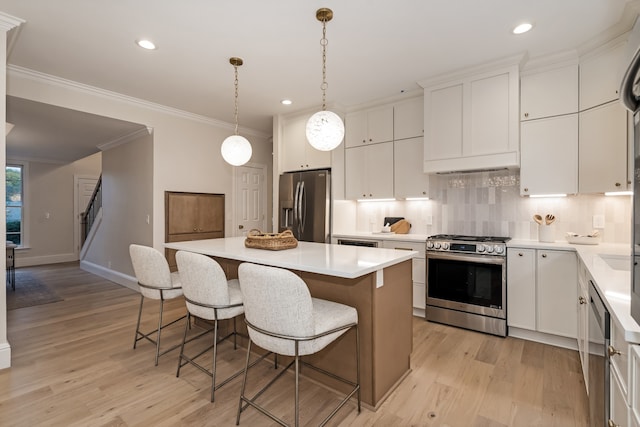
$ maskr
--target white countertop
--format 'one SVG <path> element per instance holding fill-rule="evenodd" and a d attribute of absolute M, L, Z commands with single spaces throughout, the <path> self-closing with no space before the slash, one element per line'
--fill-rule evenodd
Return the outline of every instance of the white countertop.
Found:
<path fill-rule="evenodd" d="M 217 257 L 242 261 L 345 278 L 356 278 L 385 268 L 410 259 L 418 253 L 415 251 L 400 251 L 392 249 L 359 247 L 307 242 L 299 241 L 297 248 L 276 251 L 248 248 L 244 246 L 244 237 L 225 238 L 169 243 L 163 244 L 166 248 L 189 251 Z"/>
<path fill-rule="evenodd" d="M 428 235 L 424 234 L 399 234 L 393 233 L 371 232 L 352 232 L 348 233 L 333 233 L 331 237 L 338 238 L 365 239 L 370 240 L 387 240 L 417 242 L 426 242 Z"/>
<path fill-rule="evenodd" d="M 631 251 L 631 244 L 610 244 L 584 245 L 570 244 L 565 241 L 559 241 L 552 243 L 546 243 L 530 240 L 513 240 L 508 242 L 507 247 L 516 247 L 555 250 L 575 250 L 594 280 L 597 289 L 612 317 L 624 331 L 625 340 L 632 343 L 640 344 L 640 326 L 630 315 L 631 263 L 630 257 Z M 612 264 L 617 268 L 612 268 Z"/>

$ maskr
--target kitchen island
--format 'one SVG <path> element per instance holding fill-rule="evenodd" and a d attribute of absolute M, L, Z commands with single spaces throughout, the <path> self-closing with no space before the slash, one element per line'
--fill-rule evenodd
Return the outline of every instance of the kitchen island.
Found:
<path fill-rule="evenodd" d="M 361 396 L 363 404 L 371 409 L 377 409 L 389 394 L 409 372 L 412 347 L 412 258 L 416 252 L 387 249 L 345 246 L 306 242 L 299 242 L 296 248 L 279 251 L 271 251 L 244 247 L 244 237 L 203 240 L 165 243 L 165 248 L 199 253 L 210 256 L 217 260 L 225 271 L 228 279 L 237 278 L 237 268 L 240 263 L 247 262 L 283 268 L 293 271 L 305 281 L 313 297 L 330 300 L 352 306 L 357 309 L 360 335 Z M 334 342 L 322 352 L 308 358 L 310 363 L 348 378 L 353 378 L 355 367 L 354 346 L 355 334 L 349 333 Z M 317 374 L 309 369 L 303 373 L 335 389 L 346 391 L 344 384 Z"/>

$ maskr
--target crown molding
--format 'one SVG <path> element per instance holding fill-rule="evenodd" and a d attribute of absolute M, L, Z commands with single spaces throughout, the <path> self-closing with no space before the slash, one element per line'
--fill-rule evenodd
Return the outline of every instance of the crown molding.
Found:
<path fill-rule="evenodd" d="M 131 105 L 175 116 L 189 120 L 230 130 L 230 131 L 235 132 L 235 124 L 229 123 L 201 115 L 170 107 L 126 95 L 73 81 L 15 65 L 9 64 L 7 67 L 7 75 L 26 79 L 38 82 L 43 84 L 55 86 L 107 99 L 125 103 Z M 271 135 L 253 129 L 240 127 L 241 133 L 248 135 L 264 138 L 268 138 Z"/>
<path fill-rule="evenodd" d="M 18 27 L 27 21 L 20 18 L 7 14 L 3 12 L 0 12 L 0 30 L 7 32 L 12 29 Z"/>
<path fill-rule="evenodd" d="M 97 145 L 97 148 L 101 150 L 101 151 L 105 151 L 116 147 L 130 142 L 142 137 L 150 135 L 153 133 L 153 128 L 144 126 L 139 129 L 109 141 Z"/>

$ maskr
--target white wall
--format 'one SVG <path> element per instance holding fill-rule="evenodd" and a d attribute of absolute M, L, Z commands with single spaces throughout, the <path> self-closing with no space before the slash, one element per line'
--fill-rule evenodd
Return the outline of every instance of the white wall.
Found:
<path fill-rule="evenodd" d="M 99 176 L 101 171 L 101 153 L 96 154 L 66 165 L 35 162 L 28 162 L 26 181 L 28 186 L 25 201 L 25 225 L 28 229 L 28 237 L 27 248 L 16 251 L 16 266 L 20 267 L 51 263 L 72 261 L 77 260 L 74 249 L 74 175 L 82 175 Z M 8 163 L 18 159 L 7 159 Z M 45 217 L 48 212 L 49 218 Z"/>
<path fill-rule="evenodd" d="M 226 194 L 226 235 L 232 235 L 233 208 L 235 203 L 233 192 L 233 168 L 222 160 L 220 153 L 220 146 L 223 140 L 233 132 L 233 125 L 182 112 L 82 85 L 10 67 L 8 75 L 7 94 L 14 96 L 146 125 L 153 129 L 153 210 L 152 214 L 153 228 L 153 246 L 161 250 L 164 239 L 164 190 L 222 193 Z M 241 129 L 240 133 L 248 137 L 254 149 L 253 163 L 268 165 L 268 174 L 272 172 L 272 150 L 270 136 Z"/>
<path fill-rule="evenodd" d="M 152 220 L 153 202 L 152 198 L 153 182 L 153 138 L 148 134 L 126 143 L 102 152 L 102 218 L 93 241 L 83 259 L 83 263 L 91 263 L 94 267 L 98 266 L 108 270 L 113 270 L 132 277 L 134 274 L 129 255 L 129 244 L 134 243 L 145 245 L 152 245 L 153 239 Z"/>

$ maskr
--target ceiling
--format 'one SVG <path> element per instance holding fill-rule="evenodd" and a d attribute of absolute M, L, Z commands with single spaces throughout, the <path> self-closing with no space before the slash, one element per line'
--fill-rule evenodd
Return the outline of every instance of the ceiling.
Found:
<path fill-rule="evenodd" d="M 319 6 L 333 9 L 335 18 L 327 24 L 327 103 L 333 108 L 345 112 L 360 105 L 420 89 L 416 82 L 450 71 L 522 53 L 531 58 L 578 48 L 604 32 L 616 36 L 632 27 L 638 0 L 392 0 L 283 0 L 189 1 L 113 0 L 100 2 L 81 0 L 1 0 L 0 11 L 25 20 L 9 52 L 8 65 L 22 67 L 230 123 L 234 123 L 234 74 L 228 58 L 237 55 L 245 60 L 239 70 L 239 130 L 271 135 L 273 115 L 318 108 L 321 103 L 321 25 L 314 16 Z M 76 112 L 72 122 L 59 113 L 49 117 L 37 103 L 9 99 L 7 116 L 33 129 L 50 117 L 56 121 L 48 125 L 47 136 L 66 131 L 82 124 L 96 125 L 92 116 Z M 33 132 L 21 131 L 18 123 L 8 137 L 10 151 L 35 140 Z M 511 34 L 512 27 L 527 19 L 534 23 L 534 30 L 519 36 Z M 159 49 L 146 52 L 133 42 L 141 38 L 151 38 Z M 129 124 L 116 123 L 111 139 L 118 138 Z M 94 143 L 105 136 L 99 133 L 88 145 L 96 152 Z M 286 97 L 294 102 L 288 108 L 279 102 Z"/>

